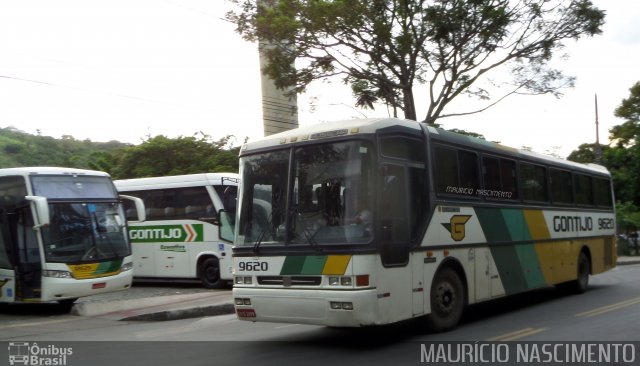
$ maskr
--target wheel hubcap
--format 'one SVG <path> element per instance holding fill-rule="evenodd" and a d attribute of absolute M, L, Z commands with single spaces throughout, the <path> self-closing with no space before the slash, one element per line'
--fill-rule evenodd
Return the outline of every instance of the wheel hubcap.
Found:
<path fill-rule="evenodd" d="M 441 313 L 447 313 L 451 312 L 456 301 L 456 297 L 455 292 L 451 284 L 447 283 L 442 283 L 437 286 L 436 295 L 437 300 L 436 302 L 439 309 Z"/>

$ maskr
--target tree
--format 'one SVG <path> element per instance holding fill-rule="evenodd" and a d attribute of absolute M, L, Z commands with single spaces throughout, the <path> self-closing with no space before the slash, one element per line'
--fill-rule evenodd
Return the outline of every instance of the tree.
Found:
<path fill-rule="evenodd" d="M 622 101 L 620 106 L 618 106 L 614 112 L 615 116 L 626 120 L 623 124 L 612 127 L 610 131 L 610 137 L 618 146 L 625 147 L 638 144 L 640 136 L 640 82 L 636 82 L 629 90 L 630 92 L 630 96 Z"/>
<path fill-rule="evenodd" d="M 622 101 L 614 112 L 615 116 L 626 120 L 622 124 L 614 126 L 609 130 L 612 146 L 603 146 L 602 163 L 611 173 L 616 201 L 616 210 L 617 222 L 619 229 L 625 232 L 634 231 L 640 228 L 640 178 L 638 174 L 640 167 L 640 82 L 636 82 L 630 89 L 630 96 Z M 595 158 L 595 144 L 581 144 L 578 150 L 572 152 L 569 156 L 569 160 L 585 163 L 593 162 Z"/>
<path fill-rule="evenodd" d="M 116 179 L 122 179 L 157 176 L 166 176 L 197 173 L 218 172 L 238 172 L 238 156 L 239 148 L 228 147 L 233 136 L 227 136 L 217 141 L 213 141 L 210 136 L 201 133 L 188 137 L 169 138 L 161 135 L 149 138 L 139 145 L 125 149 L 107 159 L 98 156 L 97 164 L 105 168 L 111 168 L 108 172 Z"/>
<path fill-rule="evenodd" d="M 261 49 L 269 64 L 263 71 L 273 79 L 277 87 L 302 92 L 312 81 L 338 76 L 351 86 L 358 106 L 372 108 L 378 101 L 403 111 L 406 119 L 418 120 L 413 87 L 424 86 L 428 91 L 428 101 L 417 101 L 428 106 L 426 114 L 421 120 L 432 124 L 438 118 L 476 113 L 486 109 L 513 93 L 551 93 L 559 97 L 561 87 L 573 85 L 574 79 L 547 65 L 552 56 L 562 48 L 564 42 L 601 33 L 605 15 L 588 0 L 293 0 L 232 0 L 239 8 L 226 14 L 227 19 L 236 24 L 236 30 L 248 41 L 260 40 L 270 45 Z M 510 68 L 512 80 L 502 82 L 509 85 L 507 91 L 493 98 L 485 87 L 493 69 Z M 475 110 L 445 113 L 444 108 L 461 94 L 469 94 L 486 101 L 485 106 Z"/>

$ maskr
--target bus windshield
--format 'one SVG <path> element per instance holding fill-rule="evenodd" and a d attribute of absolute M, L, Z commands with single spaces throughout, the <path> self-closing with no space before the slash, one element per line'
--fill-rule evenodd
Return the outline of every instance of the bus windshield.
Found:
<path fill-rule="evenodd" d="M 93 262 L 106 259 L 119 258 L 130 255 L 130 249 L 126 237 L 124 213 L 120 204 L 116 202 L 86 202 L 80 203 L 50 202 L 49 206 L 50 216 L 50 224 L 42 229 L 43 243 L 47 262 L 59 262 L 70 263 Z"/>
<path fill-rule="evenodd" d="M 47 197 L 49 200 L 54 199 L 115 199 L 117 196 L 117 192 L 110 178 L 105 176 L 62 175 L 37 175 L 31 177 L 33 189 L 35 195 Z"/>
<path fill-rule="evenodd" d="M 240 165 L 243 188 L 241 196 L 237 245 L 313 245 L 362 244 L 372 241 L 371 225 L 373 217 L 373 150 L 367 141 L 349 141 L 297 147 L 292 150 L 281 150 L 242 157 Z M 291 159 L 292 175 L 288 174 Z"/>

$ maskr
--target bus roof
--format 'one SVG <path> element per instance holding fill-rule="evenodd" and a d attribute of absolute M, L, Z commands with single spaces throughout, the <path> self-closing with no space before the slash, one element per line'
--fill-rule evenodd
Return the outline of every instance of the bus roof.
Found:
<path fill-rule="evenodd" d="M 0 176 L 17 175 L 35 175 L 39 174 L 48 175 L 82 175 L 105 176 L 109 177 L 110 175 L 108 173 L 100 171 L 83 169 L 60 167 L 17 167 L 13 168 L 6 168 L 0 169 Z"/>
<path fill-rule="evenodd" d="M 201 173 L 195 174 L 155 177 L 140 178 L 119 180 L 115 180 L 114 183 L 118 191 L 124 192 L 128 191 L 184 187 L 188 187 L 225 184 L 236 185 L 239 180 L 239 175 L 235 173 Z"/>
<path fill-rule="evenodd" d="M 301 142 L 320 140 L 326 138 L 349 136 L 360 134 L 370 134 L 389 127 L 401 127 L 415 132 L 424 131 L 433 140 L 459 145 L 522 159 L 530 160 L 562 166 L 568 168 L 580 169 L 602 174 L 609 175 L 607 169 L 603 166 L 595 164 L 583 164 L 522 149 L 517 149 L 486 140 L 433 127 L 415 121 L 393 118 L 378 118 L 376 119 L 352 119 L 328 122 L 305 126 L 275 134 L 243 145 L 240 155 L 251 152 Z"/>
<path fill-rule="evenodd" d="M 299 128 L 271 135 L 255 141 L 250 142 L 244 145 L 241 150 L 241 154 L 246 152 L 288 144 L 302 141 L 319 140 L 325 138 L 359 134 L 374 133 L 380 129 L 395 126 L 401 126 L 420 131 L 421 128 L 418 122 L 407 120 L 392 118 L 378 118 L 374 119 L 351 119 L 327 122 L 299 127 Z"/>
<path fill-rule="evenodd" d="M 505 155 L 515 158 L 525 159 L 533 162 L 537 162 L 559 166 L 569 169 L 579 169 L 602 174 L 609 175 L 608 170 L 604 166 L 592 163 L 584 164 L 548 155 L 542 154 L 529 150 L 512 148 L 501 144 L 466 135 L 461 134 L 430 126 L 426 128 L 432 140 L 439 141 L 444 141 L 448 143 L 471 147 L 475 149 L 482 150 Z"/>

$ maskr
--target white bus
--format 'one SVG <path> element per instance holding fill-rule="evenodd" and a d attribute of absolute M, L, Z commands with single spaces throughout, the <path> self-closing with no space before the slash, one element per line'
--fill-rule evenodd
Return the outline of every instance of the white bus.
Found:
<path fill-rule="evenodd" d="M 544 287 L 559 285 L 577 292 L 586 291 L 590 274 L 597 274 L 615 267 L 616 258 L 614 202 L 610 175 L 603 166 L 579 164 L 519 150 L 410 121 L 393 119 L 339 121 L 296 129 L 243 145 L 240 152 L 240 187 L 236 225 L 233 296 L 237 315 L 240 320 L 301 323 L 350 327 L 392 323 L 422 316 L 435 331 L 449 330 L 457 324 L 466 305 Z"/>
<path fill-rule="evenodd" d="M 130 224 L 129 231 L 134 257 L 134 278 L 199 279 L 205 288 L 218 288 L 232 280 L 231 248 L 233 239 L 233 224 L 230 220 L 220 227 L 218 212 L 223 209 L 230 211 L 235 210 L 238 180 L 238 175 L 231 173 L 204 173 L 198 174 L 118 180 L 114 182 L 119 192 L 141 198 L 144 202 L 146 210 L 146 221 L 142 223 Z M 230 216 L 224 215 L 223 220 Z"/>
<path fill-rule="evenodd" d="M 72 304 L 77 298 L 90 295 L 128 289 L 132 281 L 132 263 L 131 248 L 127 233 L 123 206 L 109 175 L 103 172 L 67 168 L 45 167 L 0 169 L 0 303 L 57 301 L 64 304 Z M 135 200 L 141 218 L 145 217 L 141 200 Z"/>

